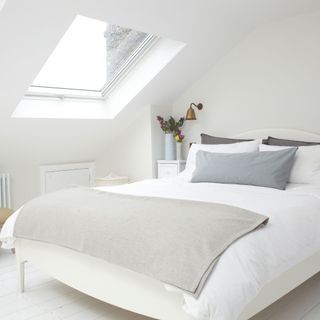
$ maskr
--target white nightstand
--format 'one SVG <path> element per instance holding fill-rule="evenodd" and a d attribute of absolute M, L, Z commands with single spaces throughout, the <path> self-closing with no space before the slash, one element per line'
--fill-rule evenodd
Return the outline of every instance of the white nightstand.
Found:
<path fill-rule="evenodd" d="M 187 160 L 159 160 L 157 161 L 158 169 L 158 178 L 170 177 L 174 177 L 175 176 L 179 173 L 185 169 L 186 161 Z"/>

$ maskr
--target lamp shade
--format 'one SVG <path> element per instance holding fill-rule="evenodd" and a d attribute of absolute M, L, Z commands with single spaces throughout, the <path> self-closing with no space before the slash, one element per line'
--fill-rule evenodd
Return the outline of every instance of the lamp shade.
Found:
<path fill-rule="evenodd" d="M 193 106 L 190 106 L 187 111 L 186 116 L 186 120 L 196 120 L 195 110 L 191 107 Z"/>

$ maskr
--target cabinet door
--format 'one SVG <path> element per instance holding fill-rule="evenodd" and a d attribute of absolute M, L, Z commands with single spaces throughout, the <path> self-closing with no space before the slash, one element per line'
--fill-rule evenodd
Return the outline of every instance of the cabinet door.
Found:
<path fill-rule="evenodd" d="M 56 191 L 74 185 L 90 186 L 90 181 L 91 177 L 90 174 L 90 170 L 86 168 L 82 168 L 84 169 L 79 169 L 50 172 L 45 173 L 45 193 Z"/>
<path fill-rule="evenodd" d="M 176 176 L 178 172 L 177 171 L 177 165 L 175 164 L 160 164 L 158 167 L 158 178 L 171 177 Z"/>

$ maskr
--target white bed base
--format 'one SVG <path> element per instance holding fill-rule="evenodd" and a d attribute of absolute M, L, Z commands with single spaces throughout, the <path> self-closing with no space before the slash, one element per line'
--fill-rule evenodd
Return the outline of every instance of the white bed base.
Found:
<path fill-rule="evenodd" d="M 162 283 L 158 281 L 114 265 L 102 260 L 65 248 L 41 242 L 19 239 L 15 243 L 19 280 L 19 291 L 24 292 L 24 263 L 28 261 L 40 268 L 54 278 L 82 292 L 100 300 L 127 310 L 153 318 L 163 320 L 189 320 L 194 319 L 182 311 L 184 301 L 181 293 L 166 291 Z M 239 319 L 247 320 L 286 294 L 320 271 L 320 250 L 315 254 L 309 257 L 263 287 L 258 296 L 246 306 Z M 306 132 L 284 129 L 263 129 L 236 135 L 242 138 L 263 138 L 269 135 L 290 139 L 316 141 L 320 141 L 320 136 Z"/>
<path fill-rule="evenodd" d="M 95 258 L 73 250 L 41 242 L 20 239 L 16 241 L 16 253 L 19 272 L 19 291 L 24 292 L 24 265 L 27 260 L 54 278 L 88 295 L 118 307 L 156 319 L 167 320 L 192 320 L 182 309 L 184 301 L 181 293 L 167 291 L 161 282 L 111 264 L 101 259 Z M 240 318 L 242 320 L 247 320 L 317 273 L 320 269 L 320 251 L 305 260 L 265 286 L 254 300 L 247 305 Z"/>

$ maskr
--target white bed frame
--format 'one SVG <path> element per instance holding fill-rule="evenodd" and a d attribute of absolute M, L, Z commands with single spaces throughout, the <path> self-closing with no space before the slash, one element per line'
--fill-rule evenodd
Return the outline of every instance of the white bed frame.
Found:
<path fill-rule="evenodd" d="M 18 269 L 20 293 L 24 291 L 24 263 L 29 261 L 56 279 L 80 291 L 100 300 L 127 310 L 160 320 L 189 320 L 194 319 L 182 311 L 183 297 L 181 293 L 167 291 L 161 282 L 111 264 L 103 260 L 92 257 L 85 254 L 51 244 L 20 239 L 15 244 Z M 292 268 L 263 287 L 258 296 L 246 306 L 239 319 L 247 320 L 286 294 L 320 271 L 320 249 L 317 253 Z M 279 129 L 265 129 L 247 132 L 236 136 L 238 138 L 264 138 L 270 135 L 281 138 L 310 141 L 320 141 L 319 135 L 297 130 Z"/>

